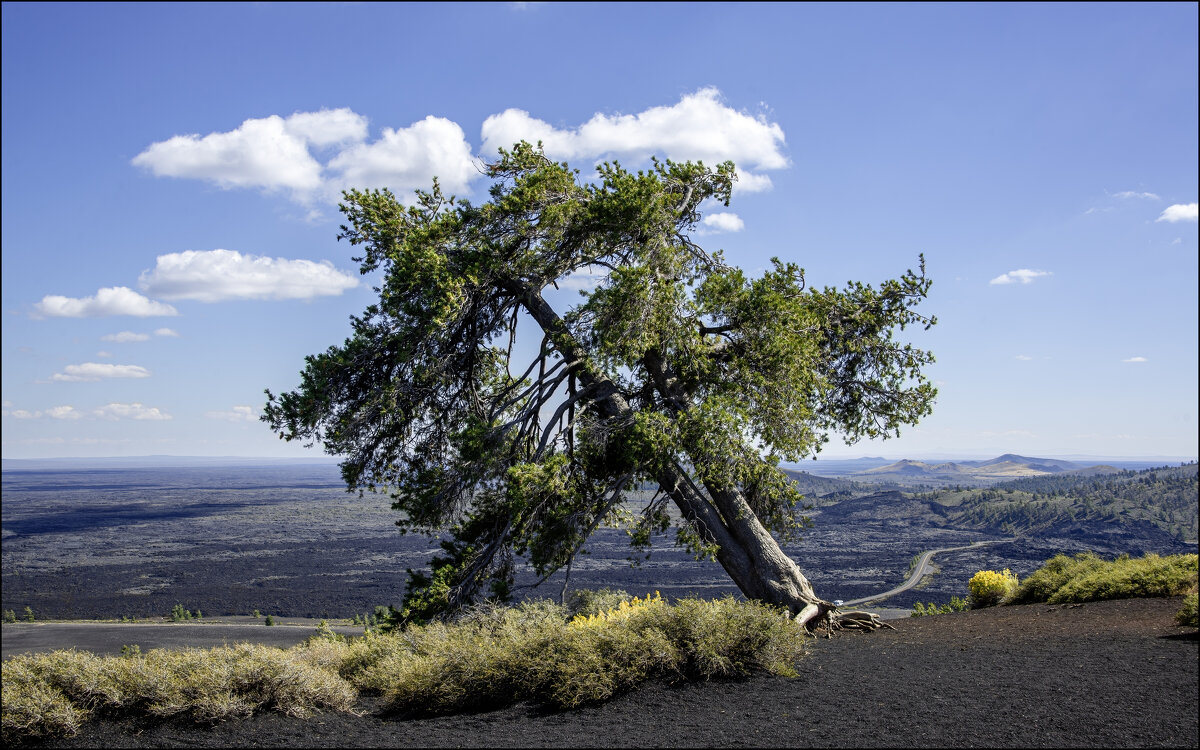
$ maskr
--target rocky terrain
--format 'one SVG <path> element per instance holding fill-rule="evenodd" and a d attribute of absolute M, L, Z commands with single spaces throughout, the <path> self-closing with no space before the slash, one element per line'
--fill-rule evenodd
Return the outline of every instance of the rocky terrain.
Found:
<path fill-rule="evenodd" d="M 211 615 L 249 614 L 252 610 L 297 617 L 349 617 L 401 599 L 408 568 L 422 568 L 437 551 L 437 539 L 398 533 L 386 497 L 345 493 L 335 465 L 297 466 L 218 466 L 15 471 L 3 472 L 3 608 L 19 613 L 28 605 L 40 618 L 105 618 L 163 616 L 176 604 Z M 924 550 L 1013 537 L 1002 529 L 957 527 L 938 503 L 866 483 L 798 477 L 812 501 L 813 527 L 787 549 L 824 598 L 849 600 L 893 588 L 905 578 L 913 558 Z M 937 556 L 937 573 L 887 604 L 898 608 L 965 595 L 967 579 L 979 569 L 1008 569 L 1025 576 L 1057 552 L 1097 551 L 1104 555 L 1191 552 L 1195 549 L 1149 527 L 1082 521 L 1048 529 L 1048 533 Z M 568 585 L 573 588 L 616 587 L 636 593 L 658 590 L 665 596 L 737 594 L 718 564 L 697 560 L 673 546 L 670 535 L 659 538 L 649 558 L 633 567 L 624 532 L 603 528 L 573 565 Z M 518 589 L 521 596 L 559 596 L 565 583 L 561 573 L 537 589 Z"/>

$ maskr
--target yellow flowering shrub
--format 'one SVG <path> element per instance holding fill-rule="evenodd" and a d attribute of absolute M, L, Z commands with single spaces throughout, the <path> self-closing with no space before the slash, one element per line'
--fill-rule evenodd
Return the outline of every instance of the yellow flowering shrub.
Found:
<path fill-rule="evenodd" d="M 1019 585 L 1019 580 L 1008 568 L 1001 572 L 989 571 L 979 571 L 967 582 L 973 609 L 997 605 L 1015 594 Z"/>
<path fill-rule="evenodd" d="M 614 608 L 591 615 L 580 614 L 575 616 L 570 622 L 571 627 L 591 627 L 628 620 L 635 613 L 654 607 L 666 606 L 659 592 L 655 591 L 653 596 L 648 594 L 643 598 L 635 597 L 631 600 L 621 602 Z"/>

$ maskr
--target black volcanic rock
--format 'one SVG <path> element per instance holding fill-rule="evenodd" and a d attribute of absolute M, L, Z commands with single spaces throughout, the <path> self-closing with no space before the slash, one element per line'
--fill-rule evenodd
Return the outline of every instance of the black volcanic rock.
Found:
<path fill-rule="evenodd" d="M 898 491 L 890 491 L 846 500 L 821 509 L 820 524 L 885 523 L 891 525 L 924 526 L 943 526 L 945 522 L 942 514 L 934 510 L 936 503 L 912 498 Z"/>

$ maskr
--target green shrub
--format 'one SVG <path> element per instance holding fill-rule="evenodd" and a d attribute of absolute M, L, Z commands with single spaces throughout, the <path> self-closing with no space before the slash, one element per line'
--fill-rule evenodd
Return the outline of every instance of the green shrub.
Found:
<path fill-rule="evenodd" d="M 918 601 L 914 605 L 913 610 L 909 615 L 913 617 L 952 613 L 966 610 L 970 607 L 969 601 L 956 596 L 951 598 L 947 604 L 940 605 L 930 602 L 926 605 Z"/>
<path fill-rule="evenodd" d="M 1163 558 L 1151 553 L 1140 559 L 1117 559 L 1108 565 L 1071 580 L 1058 589 L 1047 601 L 1051 603 L 1081 602 L 1125 598 L 1150 597 L 1161 597 L 1181 594 L 1190 589 L 1197 579 L 1197 555 L 1179 555 Z"/>
<path fill-rule="evenodd" d="M 338 642 L 345 642 L 347 637 L 332 630 L 329 626 L 326 620 L 322 619 L 317 626 L 315 636 L 310 636 L 309 640 L 314 639 L 320 639 Z"/>
<path fill-rule="evenodd" d="M 612 589 L 606 587 L 597 590 L 583 589 L 572 591 L 565 602 L 569 615 L 573 617 L 581 615 L 589 616 L 617 608 L 621 603 L 630 601 L 633 597 L 624 590 Z"/>
<path fill-rule="evenodd" d="M 979 608 L 997 605 L 1012 597 L 1018 588 L 1019 580 L 1008 568 L 1002 572 L 989 571 L 979 571 L 968 581 L 968 587 L 972 608 Z"/>
<path fill-rule="evenodd" d="M 1041 602 L 1054 603 L 1069 603 L 1128 598 L 1176 596 L 1192 591 L 1197 581 L 1197 554 L 1163 557 L 1150 552 L 1140 559 L 1122 555 L 1111 561 L 1106 561 L 1090 553 L 1084 553 L 1071 558 L 1059 555 L 1047 561 L 1045 565 L 1023 581 L 1011 603 Z"/>
<path fill-rule="evenodd" d="M 28 622 L 35 622 L 35 616 L 33 610 L 28 606 L 24 606 L 24 619 Z"/>
<path fill-rule="evenodd" d="M 264 623 L 265 626 L 271 626 L 275 625 L 273 617 L 269 614 L 265 616 Z"/>
<path fill-rule="evenodd" d="M 1010 603 L 1017 604 L 1045 602 L 1071 580 L 1085 576 L 1096 570 L 1103 568 L 1107 563 L 1095 553 L 1084 552 L 1071 557 L 1060 554 L 1046 561 L 1043 566 L 1022 581 Z"/>
<path fill-rule="evenodd" d="M 14 611 L 10 609 L 4 611 L 3 620 L 6 623 L 15 623 L 17 620 L 16 615 Z"/>
<path fill-rule="evenodd" d="M 1175 618 L 1176 623 L 1182 626 L 1189 626 L 1196 627 L 1200 626 L 1200 618 L 1198 618 L 1198 597 L 1197 593 L 1192 593 L 1185 596 L 1183 601 L 1183 605 L 1180 610 L 1176 613 Z"/>
<path fill-rule="evenodd" d="M 176 604 L 172 609 L 170 616 L 172 622 L 179 622 L 192 619 L 192 613 L 180 604 Z"/>

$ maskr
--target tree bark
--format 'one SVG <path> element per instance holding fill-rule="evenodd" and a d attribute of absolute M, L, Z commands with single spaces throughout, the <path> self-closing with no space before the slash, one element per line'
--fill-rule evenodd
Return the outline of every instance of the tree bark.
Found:
<path fill-rule="evenodd" d="M 785 607 L 795 616 L 815 605 L 817 610 L 811 617 L 819 617 L 832 609 L 832 605 L 818 597 L 810 583 L 795 563 L 779 546 L 776 540 L 761 523 L 737 490 L 717 490 L 706 486 L 707 494 L 715 500 L 711 503 L 689 479 L 676 469 L 668 468 L 657 477 L 660 484 L 670 495 L 683 515 L 697 525 L 706 536 L 718 546 L 716 558 L 745 596 Z"/>

